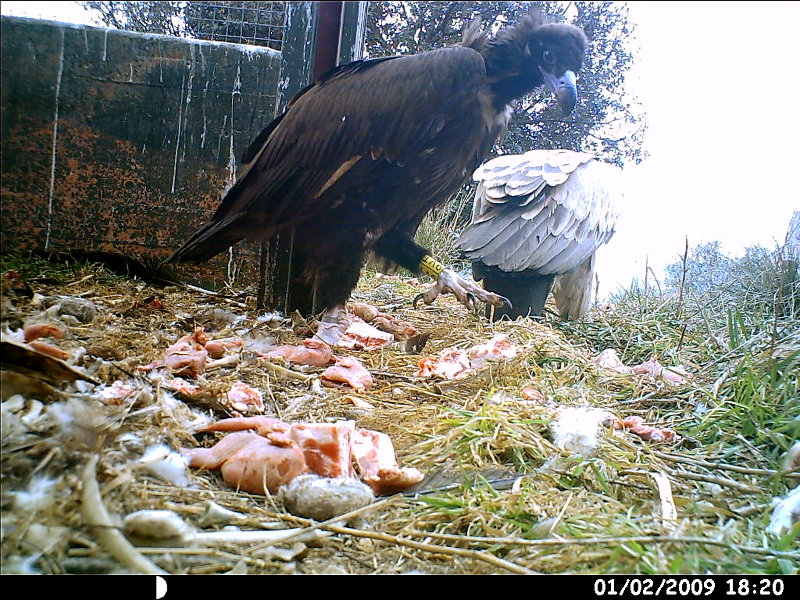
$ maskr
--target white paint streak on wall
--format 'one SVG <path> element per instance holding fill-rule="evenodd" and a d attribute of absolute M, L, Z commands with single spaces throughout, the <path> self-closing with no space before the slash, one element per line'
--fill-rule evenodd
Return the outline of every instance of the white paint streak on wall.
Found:
<path fill-rule="evenodd" d="M 175 146 L 174 165 L 172 182 L 171 187 L 171 193 L 174 194 L 175 190 L 176 179 L 178 164 L 178 159 L 182 129 L 183 109 L 183 94 L 185 89 L 186 77 L 185 72 L 182 79 L 181 96 L 179 106 L 178 133 L 175 142 Z"/>
<path fill-rule="evenodd" d="M 52 227 L 52 221 L 55 190 L 55 181 L 58 131 L 60 94 L 64 63 L 64 56 L 65 30 L 61 28 L 61 44 L 60 57 L 55 92 L 55 101 L 52 148 L 51 159 L 51 171 L 49 197 L 48 204 L 48 214 L 45 245 L 45 250 L 49 249 Z"/>
<path fill-rule="evenodd" d="M 207 77 L 205 83 L 203 90 L 203 94 L 201 102 L 203 118 L 203 127 L 201 135 L 201 149 L 204 149 L 207 131 L 206 101 L 206 97 L 210 81 Z M 198 51 L 200 56 L 201 74 L 205 79 L 205 72 L 206 60 L 202 49 L 202 45 L 198 45 Z"/>
<path fill-rule="evenodd" d="M 241 93 L 240 62 L 237 66 L 237 72 L 231 97 L 230 139 L 229 161 L 228 165 L 229 171 L 229 180 L 232 186 L 236 179 L 236 163 L 234 147 L 234 119 L 235 97 Z"/>

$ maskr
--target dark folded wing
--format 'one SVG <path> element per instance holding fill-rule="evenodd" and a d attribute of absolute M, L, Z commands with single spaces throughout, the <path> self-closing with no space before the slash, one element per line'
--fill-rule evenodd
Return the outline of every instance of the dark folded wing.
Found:
<path fill-rule="evenodd" d="M 245 214 L 255 228 L 269 229 L 304 220 L 322 210 L 318 199 L 352 170 L 363 177 L 381 160 L 402 165 L 406 160 L 424 150 L 426 146 L 465 103 L 474 102 L 476 87 L 482 84 L 485 77 L 485 67 L 479 54 L 467 48 L 450 48 L 419 55 L 360 61 L 337 68 L 299 94 L 291 103 L 286 113 L 267 127 L 247 151 L 237 182 L 227 193 L 213 219 L 223 222 L 241 219 Z"/>

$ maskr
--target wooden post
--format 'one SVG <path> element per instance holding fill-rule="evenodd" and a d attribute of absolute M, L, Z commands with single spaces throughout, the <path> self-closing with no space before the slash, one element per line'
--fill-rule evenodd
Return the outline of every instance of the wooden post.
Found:
<path fill-rule="evenodd" d="M 347 1 L 342 3 L 342 12 L 337 64 L 346 64 L 362 58 L 365 43 L 366 27 L 367 1 Z"/>
<path fill-rule="evenodd" d="M 275 115 L 280 115 L 294 96 L 312 81 L 337 64 L 342 64 L 360 59 L 363 53 L 367 2 L 289 2 L 287 10 L 287 30 L 284 40 Z M 292 297 L 293 274 L 301 268 L 296 262 L 293 246 L 294 232 L 285 232 L 261 244 L 260 275 L 257 305 L 258 311 L 266 308 L 288 312 L 295 308 L 306 314 L 315 314 L 320 307 L 315 306 L 313 289 L 302 299 Z"/>
<path fill-rule="evenodd" d="M 315 43 L 315 37 L 318 3 L 312 2 L 289 2 L 287 6 L 286 29 L 282 46 L 281 68 L 276 97 L 275 117 L 283 113 L 289 101 L 304 87 L 311 81 Z M 262 242 L 260 252 L 257 309 L 262 310 L 266 308 L 288 312 L 289 302 L 289 283 L 292 270 L 292 234 L 283 233 Z"/>
<path fill-rule="evenodd" d="M 275 116 L 281 115 L 289 101 L 303 88 L 311 82 L 313 70 L 313 61 L 316 44 L 316 33 L 319 2 L 287 2 L 287 26 L 282 49 L 281 72 L 278 84 L 278 93 Z"/>

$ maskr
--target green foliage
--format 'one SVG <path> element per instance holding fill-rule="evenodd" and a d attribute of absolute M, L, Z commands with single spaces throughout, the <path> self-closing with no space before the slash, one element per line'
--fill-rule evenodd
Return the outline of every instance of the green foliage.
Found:
<path fill-rule="evenodd" d="M 421 52 L 460 43 L 463 29 L 465 25 L 478 18 L 493 31 L 503 24 L 513 22 L 529 12 L 531 2 L 438 2 L 424 1 L 419 2 L 370 2 L 368 12 L 366 51 L 369 57 L 373 57 Z"/>
<path fill-rule="evenodd" d="M 796 298 L 798 294 L 797 266 L 781 259 L 781 253 L 761 247 L 751 247 L 746 249 L 744 256 L 737 258 L 728 257 L 722 252 L 719 242 L 712 242 L 692 248 L 685 261 L 676 262 L 666 267 L 665 293 L 679 296 L 682 305 L 676 308 L 679 313 L 684 307 L 690 319 L 704 321 L 713 329 L 724 330 L 730 347 L 734 348 L 741 344 L 742 340 L 758 332 L 770 329 L 777 315 L 788 313 L 782 306 L 785 297 Z"/>
<path fill-rule="evenodd" d="M 800 295 L 797 278 L 792 279 L 786 269 L 797 269 L 796 264 L 781 260 L 782 254 L 759 247 L 748 248 L 743 257 L 732 258 L 722 253 L 718 241 L 692 248 L 685 260 L 669 266 L 664 289 L 651 285 L 646 289 L 637 283 L 612 298 L 615 309 L 607 313 L 598 313 L 592 323 L 563 325 L 563 329 L 570 335 L 574 333 L 590 339 L 593 352 L 610 347 L 617 349 L 624 362 L 634 364 L 656 354 L 663 365 L 693 365 L 694 384 L 706 388 L 700 403 L 707 408 L 699 413 L 691 434 L 704 445 L 717 444 L 735 445 L 746 439 L 752 452 L 761 451 L 765 462 L 775 464 L 800 436 L 800 322 L 797 312 L 785 311 L 784 295 Z"/>
<path fill-rule="evenodd" d="M 0 256 L 0 272 L 5 273 L 11 271 L 21 276 L 23 280 L 36 284 L 66 284 L 90 276 L 98 281 L 106 282 L 115 280 L 116 276 L 101 263 L 93 262 L 86 258 L 73 256 L 69 254 L 52 254 L 10 253 Z"/>
<path fill-rule="evenodd" d="M 101 20 L 107 25 L 117 29 L 135 31 L 146 33 L 159 33 L 177 36 L 185 35 L 186 29 L 183 23 L 177 18 L 181 15 L 185 3 L 172 1 L 133 2 L 121 1 L 91 1 L 81 3 L 85 9 L 99 11 Z"/>

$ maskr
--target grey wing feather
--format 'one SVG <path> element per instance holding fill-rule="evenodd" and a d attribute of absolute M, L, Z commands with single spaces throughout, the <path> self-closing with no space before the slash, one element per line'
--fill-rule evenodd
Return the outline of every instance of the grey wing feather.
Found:
<path fill-rule="evenodd" d="M 560 274 L 573 270 L 592 256 L 597 248 L 612 237 L 617 216 L 611 198 L 619 192 L 615 188 L 618 169 L 592 159 L 591 155 L 564 150 L 536 150 L 520 155 L 502 156 L 487 162 L 476 170 L 473 178 L 480 182 L 475 200 L 472 223 L 456 242 L 467 258 L 511 272 L 535 270 L 542 274 Z"/>

